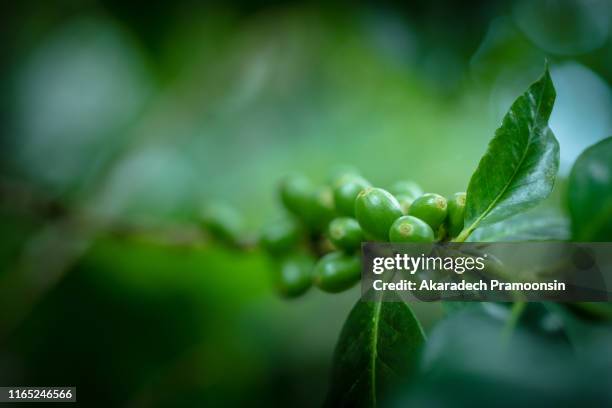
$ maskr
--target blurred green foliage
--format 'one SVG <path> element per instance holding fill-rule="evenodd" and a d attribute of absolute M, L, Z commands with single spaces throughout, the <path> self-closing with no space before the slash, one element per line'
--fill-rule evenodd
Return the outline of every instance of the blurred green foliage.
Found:
<path fill-rule="evenodd" d="M 206 200 L 225 200 L 240 209 L 253 231 L 277 212 L 276 184 L 283 175 L 298 170 L 321 182 L 338 162 L 356 166 L 377 185 L 389 186 L 398 179 L 415 180 L 429 192 L 450 193 L 463 190 L 508 104 L 540 73 L 547 57 L 558 95 L 550 126 L 560 140 L 562 176 L 584 148 L 612 133 L 612 49 L 609 2 L 574 0 L 464 3 L 419 1 L 403 6 L 374 3 L 359 6 L 240 1 L 222 5 L 185 1 L 162 4 L 100 0 L 80 4 L 69 1 L 46 3 L 25 1 L 10 5 L 2 17 L 0 37 L 4 56 L 0 71 L 0 182 L 9 186 L 28 186 L 17 198 L 13 187 L 0 191 L 0 384 L 76 385 L 80 401 L 92 406 L 220 406 L 237 405 L 310 406 L 322 403 L 329 378 L 332 351 L 344 319 L 358 295 L 357 289 L 333 297 L 313 291 L 297 301 L 282 301 L 273 296 L 267 262 L 257 251 L 239 255 L 222 247 L 180 248 L 147 240 L 106 236 L 95 229 L 85 234 L 54 211 L 34 205 L 38 196 L 105 218 L 127 219 L 139 225 L 191 224 Z M 414 309 L 428 331 L 441 316 L 440 304 L 417 304 Z M 461 361 L 447 372 L 451 381 L 467 368 Z M 563 182 L 546 205 L 560 205 Z M 535 383 L 543 377 L 536 373 L 529 380 Z"/>

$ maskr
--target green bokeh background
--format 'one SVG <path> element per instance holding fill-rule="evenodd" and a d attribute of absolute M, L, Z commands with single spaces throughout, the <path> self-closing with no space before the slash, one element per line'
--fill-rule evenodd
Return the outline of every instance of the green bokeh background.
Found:
<path fill-rule="evenodd" d="M 238 253 L 214 244 L 187 248 L 141 237 L 107 235 L 100 225 L 90 228 L 37 202 L 56 202 L 103 219 L 122 219 L 144 227 L 192 228 L 202 205 L 212 200 L 230 203 L 243 213 L 252 232 L 280 211 L 275 186 L 284 173 L 301 172 L 322 183 L 337 164 L 355 165 L 374 184 L 385 187 L 397 179 L 415 179 L 426 191 L 444 194 L 465 190 L 471 174 L 511 101 L 541 74 L 548 60 L 558 96 L 550 125 L 561 143 L 561 181 L 547 205 L 562 208 L 563 180 L 580 151 L 612 133 L 612 20 L 609 3 L 573 0 L 463 3 L 418 1 L 406 6 L 387 4 L 282 4 L 274 2 L 203 3 L 187 1 L 164 5 L 107 1 L 18 2 L 3 15 L 1 41 L 4 56 L 0 71 L 0 176 L 3 184 L 0 223 L 0 385 L 77 385 L 79 401 L 92 406 L 318 406 L 324 398 L 333 349 L 343 321 L 359 295 L 358 288 L 335 296 L 312 290 L 300 300 L 278 300 L 269 283 L 269 261 L 259 252 Z M 416 305 L 416 311 L 427 331 L 443 315 L 439 304 Z"/>

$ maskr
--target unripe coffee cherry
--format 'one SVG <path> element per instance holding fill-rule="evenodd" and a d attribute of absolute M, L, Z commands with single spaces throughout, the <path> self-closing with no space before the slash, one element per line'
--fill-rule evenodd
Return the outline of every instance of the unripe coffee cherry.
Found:
<path fill-rule="evenodd" d="M 299 224 L 294 220 L 290 218 L 285 218 L 271 223 L 264 228 L 260 238 L 260 242 L 263 248 L 270 253 L 276 255 L 284 253 L 295 247 L 299 240 L 301 229 Z"/>
<path fill-rule="evenodd" d="M 334 166 L 329 173 L 328 182 L 334 187 L 340 180 L 351 177 L 360 177 L 360 172 L 354 167 L 349 165 L 342 164 Z"/>
<path fill-rule="evenodd" d="M 336 248 L 340 249 L 346 252 L 352 252 L 359 249 L 364 238 L 362 230 L 359 224 L 355 219 L 347 217 L 339 217 L 341 218 L 336 218 L 329 223 L 328 234 L 330 239 Z"/>
<path fill-rule="evenodd" d="M 329 222 L 335 215 L 332 190 L 328 187 L 324 187 L 315 188 L 308 179 L 303 176 L 295 175 L 284 179 L 280 186 L 280 191 L 281 199 L 285 207 L 308 227 L 312 230 L 319 231 L 324 230 Z"/>
<path fill-rule="evenodd" d="M 409 215 L 407 216 L 403 216 L 397 219 L 392 225 L 389 231 L 389 240 L 392 242 L 423 242 L 428 243 L 434 241 L 434 233 L 430 226 L 425 222 L 418 218 Z"/>
<path fill-rule="evenodd" d="M 355 255 L 350 255 L 339 252 L 333 252 L 326 255 L 319 260 L 315 266 L 314 271 L 314 284 L 322 290 L 331 293 L 337 293 L 345 290 L 353 286 L 360 279 L 361 271 L 361 263 L 359 258 Z"/>
<path fill-rule="evenodd" d="M 351 175 L 340 178 L 336 183 L 333 190 L 335 206 L 339 214 L 351 217 L 354 217 L 355 211 L 355 202 L 356 198 L 361 191 L 371 186 L 369 182 L 361 177 L 357 176 L 349 176 Z"/>
<path fill-rule="evenodd" d="M 463 230 L 464 224 L 464 219 L 466 200 L 466 192 L 458 192 L 460 193 L 455 193 L 452 197 L 448 199 L 448 213 L 446 222 L 447 226 L 447 230 L 450 236 L 453 237 L 457 236 Z"/>
<path fill-rule="evenodd" d="M 233 207 L 218 203 L 206 205 L 200 214 L 200 218 L 201 224 L 208 233 L 215 238 L 229 244 L 234 245 L 238 243 L 244 231 L 244 224 L 242 216 Z"/>
<path fill-rule="evenodd" d="M 309 228 L 314 231 L 324 231 L 328 224 L 336 215 L 334 206 L 332 189 L 326 186 L 323 186 L 316 189 L 310 196 L 304 209 L 304 212 L 301 217 Z"/>
<path fill-rule="evenodd" d="M 412 181 L 407 181 L 398 181 L 393 184 L 389 190 L 392 194 L 399 198 L 398 196 L 404 196 L 410 198 L 414 200 L 424 194 L 424 193 L 420 186 L 416 183 Z"/>
<path fill-rule="evenodd" d="M 445 219 L 447 215 L 447 202 L 445 198 L 437 194 L 430 193 L 426 193 L 415 200 L 411 205 L 409 211 L 409 215 L 419 218 L 427 223 L 435 231 L 437 231 L 439 227 Z"/>
<path fill-rule="evenodd" d="M 300 254 L 293 254 L 283 259 L 278 266 L 274 280 L 274 284 L 277 290 L 282 296 L 290 298 L 300 296 L 308 290 L 312 284 L 312 277 L 313 267 L 315 263 L 311 256 Z"/>
<path fill-rule="evenodd" d="M 310 199 L 314 191 L 314 187 L 307 177 L 300 175 L 291 175 L 282 180 L 280 184 L 280 194 L 281 200 L 286 209 L 293 214 L 299 217 L 303 215 Z"/>
<path fill-rule="evenodd" d="M 403 215 L 399 203 L 395 197 L 385 190 L 378 188 L 368 188 L 359 193 L 355 202 L 355 214 L 358 221 L 364 232 L 368 234 L 375 239 L 387 242 L 389 230 L 394 221 Z"/>

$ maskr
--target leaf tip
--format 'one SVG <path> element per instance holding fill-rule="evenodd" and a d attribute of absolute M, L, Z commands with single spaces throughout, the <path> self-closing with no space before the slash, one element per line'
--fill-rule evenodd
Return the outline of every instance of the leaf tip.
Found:
<path fill-rule="evenodd" d="M 545 58 L 544 71 L 541 80 L 548 82 L 554 91 L 554 87 L 550 73 L 550 62 L 548 58 Z M 555 91 L 555 95 L 556 97 L 556 93 Z"/>

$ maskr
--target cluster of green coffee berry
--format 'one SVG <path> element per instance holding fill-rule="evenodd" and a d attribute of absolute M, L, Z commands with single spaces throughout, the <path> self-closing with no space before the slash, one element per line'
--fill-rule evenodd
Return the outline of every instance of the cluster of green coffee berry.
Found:
<path fill-rule="evenodd" d="M 459 234 L 463 228 L 466 193 L 457 193 L 448 199 L 438 194 L 424 193 L 416 183 L 409 181 L 400 181 L 391 186 L 388 191 L 373 186 L 361 176 L 352 171 L 335 176 L 330 185 L 316 186 L 305 176 L 296 175 L 285 178 L 280 184 L 280 198 L 287 213 L 283 218 L 269 225 L 262 231 L 259 242 L 269 254 L 274 266 L 274 283 L 279 292 L 286 297 L 296 297 L 307 291 L 313 284 L 324 291 L 334 293 L 344 291 L 359 281 L 361 270 L 360 250 L 362 242 L 430 242 L 446 240 Z"/>

